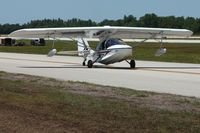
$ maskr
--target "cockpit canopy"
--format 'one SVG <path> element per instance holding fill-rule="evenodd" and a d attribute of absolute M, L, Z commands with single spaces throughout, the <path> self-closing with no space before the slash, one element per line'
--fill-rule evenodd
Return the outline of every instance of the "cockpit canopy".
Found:
<path fill-rule="evenodd" d="M 102 42 L 102 43 L 97 46 L 96 50 L 105 50 L 110 47 L 116 45 L 125 45 L 127 44 L 120 39 L 108 39 Z"/>

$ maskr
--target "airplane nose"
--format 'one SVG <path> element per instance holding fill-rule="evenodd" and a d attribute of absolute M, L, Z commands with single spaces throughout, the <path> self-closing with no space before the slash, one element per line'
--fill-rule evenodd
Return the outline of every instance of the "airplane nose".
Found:
<path fill-rule="evenodd" d="M 125 48 L 126 54 L 127 57 L 132 56 L 132 47 L 128 45 L 124 45 L 123 48 L 124 50 Z"/>
<path fill-rule="evenodd" d="M 117 55 L 117 59 L 118 58 L 122 59 L 120 58 L 125 59 L 132 56 L 132 47 L 128 45 L 126 45 L 122 44 L 124 45 L 115 45 L 111 47 L 108 48 L 108 50 L 113 50 L 114 53 L 113 53 L 116 57 Z"/>
<path fill-rule="evenodd" d="M 115 45 L 111 47 L 110 47 L 107 49 L 111 51 L 103 57 L 101 61 L 101 63 L 107 64 L 111 64 L 117 62 L 121 62 L 121 61 L 129 59 L 132 55 L 132 47 L 128 45 L 124 45 L 125 44 L 121 45 Z"/>
<path fill-rule="evenodd" d="M 118 53 L 119 54 L 119 58 L 123 58 L 120 60 L 124 60 L 132 56 L 132 47 L 128 45 L 121 45 Z"/>

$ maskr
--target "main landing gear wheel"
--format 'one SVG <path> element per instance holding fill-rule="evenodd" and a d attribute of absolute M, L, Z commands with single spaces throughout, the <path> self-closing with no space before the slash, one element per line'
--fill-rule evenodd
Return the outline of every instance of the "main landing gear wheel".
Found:
<path fill-rule="evenodd" d="M 136 66 L 135 60 L 131 60 L 130 62 L 130 66 L 131 68 L 135 68 Z"/>
<path fill-rule="evenodd" d="M 92 68 L 93 66 L 93 61 L 91 60 L 89 60 L 87 64 L 88 68 Z"/>

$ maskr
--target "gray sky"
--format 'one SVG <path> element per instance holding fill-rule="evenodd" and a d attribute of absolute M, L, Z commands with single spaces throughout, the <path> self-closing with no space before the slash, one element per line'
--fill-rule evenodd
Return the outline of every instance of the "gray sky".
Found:
<path fill-rule="evenodd" d="M 0 15 L 0 24 L 9 23 L 23 23 L 27 22 L 31 20 L 49 18 L 58 18 L 67 19 L 76 18 L 87 19 L 91 19 L 98 22 L 104 19 L 117 19 L 121 18 L 125 15 L 133 15 L 137 17 L 142 16 L 147 13 L 155 13 L 160 16 L 167 16 L 171 15 L 180 16 L 185 16 L 200 17 L 200 0 L 1 0 Z"/>

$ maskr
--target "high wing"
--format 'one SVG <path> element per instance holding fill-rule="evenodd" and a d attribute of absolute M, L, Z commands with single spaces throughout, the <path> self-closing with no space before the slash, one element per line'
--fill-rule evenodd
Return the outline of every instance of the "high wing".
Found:
<path fill-rule="evenodd" d="M 27 29 L 23 29 L 12 32 L 9 36 L 15 38 L 94 38 L 105 39 L 109 37 L 110 38 L 133 39 L 136 38 L 153 38 L 168 37 L 172 36 L 183 37 L 188 37 L 192 35 L 193 33 L 192 31 L 184 29 L 178 29 L 158 28 L 152 28 L 132 27 L 119 27 L 105 26 L 103 27 L 86 27 L 66 28 L 43 28 Z"/>

